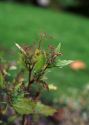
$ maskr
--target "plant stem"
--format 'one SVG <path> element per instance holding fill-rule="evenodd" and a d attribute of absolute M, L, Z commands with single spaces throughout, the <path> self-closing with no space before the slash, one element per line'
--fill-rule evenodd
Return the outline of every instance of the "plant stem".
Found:
<path fill-rule="evenodd" d="M 25 125 L 25 120 L 26 116 L 24 115 L 23 114 L 22 121 L 22 125 Z"/>
<path fill-rule="evenodd" d="M 27 115 L 23 115 L 22 124 L 23 125 L 32 125 L 32 120 L 28 117 L 31 117 Z"/>
<path fill-rule="evenodd" d="M 28 82 L 28 86 L 27 90 L 29 91 L 31 83 L 31 70 L 29 70 L 28 79 L 29 79 Z"/>

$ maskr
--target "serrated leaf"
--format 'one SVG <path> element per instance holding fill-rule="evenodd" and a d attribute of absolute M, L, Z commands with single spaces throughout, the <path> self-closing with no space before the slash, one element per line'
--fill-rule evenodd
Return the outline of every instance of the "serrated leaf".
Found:
<path fill-rule="evenodd" d="M 4 88 L 5 87 L 3 75 L 0 73 L 0 88 Z"/>
<path fill-rule="evenodd" d="M 62 60 L 58 59 L 55 65 L 56 66 L 61 68 L 72 63 L 74 61 L 70 60 Z"/>
<path fill-rule="evenodd" d="M 39 53 L 36 55 L 34 55 L 34 56 L 36 63 L 33 70 L 35 73 L 39 72 L 43 67 L 44 66 L 46 61 L 45 56 L 39 49 Z"/>
<path fill-rule="evenodd" d="M 28 114 L 26 115 L 31 114 L 39 114 L 47 116 L 49 116 L 53 115 L 56 111 L 57 110 L 53 108 L 43 104 L 42 103 L 33 101 L 29 99 L 23 98 L 24 99 L 19 99 L 18 102 L 13 104 L 13 109 L 14 107 L 15 111 L 21 115 Z"/>
<path fill-rule="evenodd" d="M 59 53 L 61 48 L 61 44 L 60 42 L 55 50 L 55 52 Z"/>
<path fill-rule="evenodd" d="M 32 114 L 34 112 L 34 108 L 36 104 L 36 103 L 29 99 L 23 98 L 21 99 L 19 99 L 18 102 L 17 102 L 13 104 L 13 107 L 16 111 L 18 113 L 21 115 L 28 114 Z"/>
<path fill-rule="evenodd" d="M 53 108 L 43 104 L 40 102 L 39 101 L 36 105 L 35 109 L 35 113 L 47 116 L 52 116 L 56 111 L 57 110 Z"/>

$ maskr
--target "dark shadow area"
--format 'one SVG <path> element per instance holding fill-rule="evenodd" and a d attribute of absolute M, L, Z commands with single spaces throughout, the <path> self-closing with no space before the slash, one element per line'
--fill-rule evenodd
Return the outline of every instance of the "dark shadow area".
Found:
<path fill-rule="evenodd" d="M 55 9 L 59 11 L 61 10 L 64 11 L 75 14 L 80 15 L 85 17 L 89 17 L 89 0 L 70 0 L 70 2 L 66 1 L 68 0 L 63 0 L 63 2 L 60 1 L 62 0 L 49 0 L 51 1 L 47 3 L 49 4 L 42 4 L 45 2 L 42 3 L 43 0 L 4 0 L 0 0 L 0 1 L 5 2 L 14 2 L 22 4 L 28 4 L 28 5 L 32 4 L 36 6 L 41 7 L 48 8 L 48 7 L 55 10 Z M 44 1 L 48 1 L 46 0 L 44 0 Z M 71 2 L 74 1 L 73 3 Z"/>
<path fill-rule="evenodd" d="M 89 17 L 89 7 L 88 6 L 86 7 L 81 6 L 79 7 L 69 7 L 64 9 L 64 11 L 65 11 L 79 15 L 86 17 Z"/>

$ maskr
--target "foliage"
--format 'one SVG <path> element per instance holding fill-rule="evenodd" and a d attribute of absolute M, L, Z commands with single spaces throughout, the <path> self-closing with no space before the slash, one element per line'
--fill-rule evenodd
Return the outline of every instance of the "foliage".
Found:
<path fill-rule="evenodd" d="M 66 61 L 59 60 L 59 59 L 61 55 L 60 49 L 61 45 L 60 42 L 56 49 L 55 47 L 50 45 L 48 48 L 48 49 L 45 50 L 41 48 L 41 45 L 43 38 L 41 38 L 45 36 L 44 33 L 41 37 L 40 41 L 38 46 L 31 45 L 31 46 L 28 45 L 24 46 L 20 46 L 20 45 L 16 43 L 16 45 L 20 52 L 19 63 L 14 64 L 7 64 L 9 63 L 4 64 L 4 62 L 1 66 L 0 73 L 0 88 L 1 94 L 0 101 L 2 105 L 5 104 L 5 108 L 1 108 L 1 115 L 3 115 L 3 113 L 7 112 L 8 107 L 12 107 L 16 115 L 24 116 L 32 114 L 41 114 L 46 116 L 53 115 L 56 111 L 57 110 L 53 108 L 39 102 L 41 93 L 42 90 L 45 89 L 48 91 L 50 90 L 49 87 L 48 83 L 44 80 L 45 72 L 50 69 L 53 68 L 59 67 L 59 68 L 71 63 L 71 61 L 70 60 Z M 36 89 L 39 85 L 41 89 L 37 89 L 33 90 L 33 93 L 31 90 L 33 85 L 35 85 Z M 11 72 L 10 74 L 10 70 L 16 70 L 17 74 L 12 75 L 13 73 Z M 26 120 L 26 117 L 25 118 Z"/>
<path fill-rule="evenodd" d="M 4 79 L 2 74 L 0 72 L 0 88 L 2 88 L 3 90 L 4 86 Z"/>

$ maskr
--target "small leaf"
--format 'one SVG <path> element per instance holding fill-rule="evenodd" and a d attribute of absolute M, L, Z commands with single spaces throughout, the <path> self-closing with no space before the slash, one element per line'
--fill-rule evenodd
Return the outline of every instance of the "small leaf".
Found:
<path fill-rule="evenodd" d="M 8 125 L 11 124 L 16 120 L 17 116 L 15 115 L 11 116 L 8 118 Z"/>
<path fill-rule="evenodd" d="M 41 102 L 37 102 L 35 109 L 35 113 L 47 116 L 52 116 L 56 111 L 57 110 L 53 108 L 43 104 Z"/>
<path fill-rule="evenodd" d="M 26 53 L 22 47 L 17 43 L 15 43 L 16 47 L 25 55 L 26 55 Z"/>
<path fill-rule="evenodd" d="M 20 83 L 16 85 L 14 89 L 14 92 L 18 91 L 20 88 L 22 84 L 23 83 Z"/>
<path fill-rule="evenodd" d="M 61 48 L 61 44 L 60 42 L 55 50 L 55 52 L 59 53 Z"/>
<path fill-rule="evenodd" d="M 0 111 L 3 115 L 6 114 L 7 110 L 7 106 L 8 107 L 6 102 L 1 102 L 0 100 L 0 105 L 1 111 Z"/>
<path fill-rule="evenodd" d="M 63 67 L 72 63 L 74 61 L 70 60 L 61 60 L 59 58 L 55 65 L 58 67 L 62 68 Z"/>
<path fill-rule="evenodd" d="M 18 102 L 14 103 L 13 106 L 13 107 L 16 111 L 18 113 L 21 115 L 28 114 L 32 114 L 34 110 L 34 108 L 36 104 L 36 103 L 29 99 L 23 98 L 21 99 L 19 99 Z"/>
<path fill-rule="evenodd" d="M 4 79 L 2 74 L 0 72 L 0 88 L 4 88 L 5 87 L 4 83 Z"/>
<path fill-rule="evenodd" d="M 54 84 L 50 84 L 48 85 L 49 89 L 50 90 L 54 90 L 54 91 L 58 89 L 57 86 L 53 85 Z"/>
<path fill-rule="evenodd" d="M 35 73 L 42 71 L 41 70 L 44 66 L 46 61 L 44 53 L 43 53 L 39 50 L 37 49 L 35 53 L 34 58 L 36 62 L 36 63 L 33 70 Z"/>

